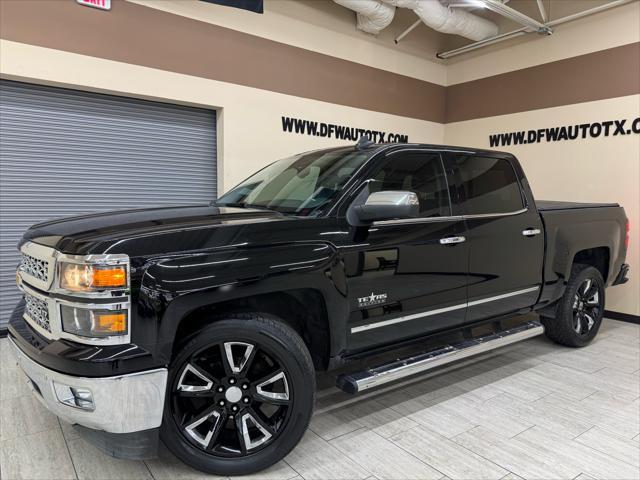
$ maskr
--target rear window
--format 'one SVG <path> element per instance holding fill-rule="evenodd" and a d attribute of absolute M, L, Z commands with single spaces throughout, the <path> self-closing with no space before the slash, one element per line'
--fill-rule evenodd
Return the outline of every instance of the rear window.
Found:
<path fill-rule="evenodd" d="M 457 155 L 456 161 L 460 176 L 462 193 L 461 206 L 462 213 L 471 215 L 476 214 L 508 213 L 520 210 L 524 207 L 521 191 L 515 172 L 510 162 L 506 160 L 481 156 Z"/>

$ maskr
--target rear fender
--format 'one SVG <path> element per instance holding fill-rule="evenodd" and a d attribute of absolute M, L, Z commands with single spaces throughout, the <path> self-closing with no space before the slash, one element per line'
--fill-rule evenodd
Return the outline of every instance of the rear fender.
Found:
<path fill-rule="evenodd" d="M 597 248 L 606 248 L 609 252 L 609 257 L 607 286 L 609 285 L 613 277 L 610 272 L 617 272 L 615 263 L 621 258 L 620 251 L 622 234 L 620 224 L 616 219 L 597 221 L 597 228 L 594 228 L 594 223 L 589 221 L 574 223 L 561 221 L 561 216 L 556 218 L 546 213 L 544 217 L 547 247 L 544 272 L 544 288 L 539 305 L 550 304 L 562 296 L 577 254 L 582 251 Z"/>

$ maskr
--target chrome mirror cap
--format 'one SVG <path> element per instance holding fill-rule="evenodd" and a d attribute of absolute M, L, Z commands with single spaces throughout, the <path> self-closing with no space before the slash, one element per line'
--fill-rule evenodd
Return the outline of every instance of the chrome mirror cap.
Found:
<path fill-rule="evenodd" d="M 418 197 L 414 192 L 406 191 L 381 191 L 369 194 L 364 203 L 354 202 L 350 208 L 351 212 L 348 213 L 349 222 L 357 226 L 365 226 L 377 221 L 414 218 L 419 216 L 419 212 L 420 206 Z"/>
<path fill-rule="evenodd" d="M 419 201 L 417 196 L 414 192 L 404 191 L 378 191 L 380 192 L 375 192 L 369 195 L 365 203 L 368 206 L 380 205 L 393 206 L 408 206 L 415 205 L 419 206 Z"/>

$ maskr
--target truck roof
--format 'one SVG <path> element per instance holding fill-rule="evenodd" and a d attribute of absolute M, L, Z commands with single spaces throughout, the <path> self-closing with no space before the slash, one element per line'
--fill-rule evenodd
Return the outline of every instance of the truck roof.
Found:
<path fill-rule="evenodd" d="M 470 147 L 421 143 L 382 143 L 364 142 L 360 141 L 355 145 L 348 145 L 336 147 L 331 147 L 311 150 L 304 152 L 300 152 L 299 155 L 313 152 L 352 151 L 361 151 L 368 152 L 372 155 L 382 151 L 415 147 L 424 148 L 439 151 L 444 151 L 466 153 L 483 153 L 489 155 L 514 158 L 513 154 L 503 151 L 485 149 Z"/>
<path fill-rule="evenodd" d="M 503 151 L 478 148 L 449 145 L 420 143 L 382 143 L 364 142 L 361 140 L 353 147 L 360 150 L 382 150 L 395 147 L 399 148 L 414 147 L 445 151 L 461 152 L 462 153 L 467 152 L 492 154 L 493 155 L 498 154 L 506 156 L 513 156 L 513 154 Z M 336 147 L 339 148 L 349 148 L 349 146 L 344 147 Z"/>

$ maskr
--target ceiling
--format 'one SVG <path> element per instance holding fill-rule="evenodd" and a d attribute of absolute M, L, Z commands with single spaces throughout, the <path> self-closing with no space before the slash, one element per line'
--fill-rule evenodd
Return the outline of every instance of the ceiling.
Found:
<path fill-rule="evenodd" d="M 273 10 L 280 10 L 287 15 L 303 17 L 307 21 L 325 25 L 330 24 L 335 30 L 348 35 L 370 35 L 356 30 L 355 12 L 329 1 L 307 0 L 298 0 L 294 2 L 287 0 L 270 0 L 264 7 Z M 421 57 L 437 61 L 436 53 L 460 47 L 473 42 L 460 36 L 440 33 L 421 24 L 400 41 L 394 48 Z M 561 18 L 571 14 L 590 9 L 609 2 L 611 0 L 542 0 L 550 20 Z M 390 26 L 374 37 L 380 44 L 394 45 L 394 39 L 416 21 L 417 17 L 410 9 L 398 8 Z M 472 9 L 473 13 L 491 20 L 497 24 L 501 34 L 521 27 L 521 25 L 498 14 L 485 9 Z M 510 0 L 507 5 L 539 21 L 541 17 L 536 0 Z M 501 48 L 509 44 L 527 41 L 527 35 L 503 43 L 501 47 L 497 45 L 487 48 Z"/>

